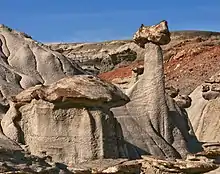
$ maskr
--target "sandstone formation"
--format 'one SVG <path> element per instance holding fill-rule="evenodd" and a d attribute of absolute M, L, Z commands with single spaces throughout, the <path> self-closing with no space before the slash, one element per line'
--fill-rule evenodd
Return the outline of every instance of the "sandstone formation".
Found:
<path fill-rule="evenodd" d="M 84 73 L 80 67 L 75 63 L 71 61 L 62 55 L 54 51 L 52 51 L 42 44 L 35 41 L 23 34 L 19 32 L 10 29 L 3 25 L 1 25 L 0 30 L 2 45 L 2 50 L 7 58 L 7 63 L 20 73 L 31 77 L 35 79 L 42 84 L 49 84 L 58 80 L 66 76 L 66 75 L 70 75 L 83 74 Z M 30 88 L 30 85 L 26 86 Z"/>
<path fill-rule="evenodd" d="M 219 95 L 220 93 L 220 82 L 219 73 L 218 73 L 212 77 L 203 84 L 196 88 L 190 95 L 192 99 L 192 105 L 191 107 L 187 109 L 187 112 L 191 121 L 196 134 L 199 140 L 205 142 L 213 142 L 220 141 L 220 121 L 219 123 L 220 117 L 219 115 L 220 109 L 219 105 L 220 101 Z"/>
<path fill-rule="evenodd" d="M 132 42 L 126 41 L 112 51 L 100 50 L 100 57 L 91 56 L 92 61 L 87 59 L 87 65 L 82 68 L 72 60 L 42 44 L 32 40 L 30 36 L 13 30 L 5 26 L 0 25 L 0 112 L 1 116 L 0 147 L 0 173 L 51 173 L 55 174 L 68 173 L 100 173 L 149 173 L 167 174 L 172 173 L 202 173 L 211 171 L 215 172 L 219 171 L 220 156 L 219 143 L 203 143 L 203 146 L 198 142 L 184 108 L 189 108 L 192 102 L 191 97 L 180 94 L 178 90 L 170 86 L 165 87 L 163 60 L 161 45 L 165 48 L 170 40 L 170 34 L 165 20 L 152 27 L 141 26 L 134 36 Z M 208 114 L 216 113 L 218 104 L 219 91 L 219 80 L 215 77 L 200 87 L 202 102 L 196 105 L 194 103 L 192 111 L 202 113 L 206 110 Z M 128 66 L 132 66 L 133 77 L 124 81 L 119 80 L 117 84 L 128 96 L 128 97 L 117 87 L 92 75 L 84 74 L 96 74 L 101 72 Z M 203 118 L 205 122 L 199 128 L 203 139 L 204 132 L 210 128 L 204 124 L 209 122 Z M 89 45 L 84 44 L 76 45 L 78 52 Z M 65 45 L 60 51 L 72 53 Z M 87 67 L 94 62 L 98 62 L 98 66 Z M 201 105 L 206 107 L 204 111 L 198 109 Z M 140 64 L 137 60 L 144 60 L 144 64 Z M 217 138 L 218 126 L 214 134 Z M 133 60 L 137 66 L 132 65 Z M 208 104 L 216 100 L 216 104 L 212 103 Z M 114 46 L 119 43 L 115 42 Z"/>
<path fill-rule="evenodd" d="M 64 78 L 48 86 L 40 85 L 26 89 L 16 96 L 12 98 L 9 109 L 3 118 L 1 123 L 4 134 L 17 142 L 28 145 L 30 153 L 41 157 L 47 155 L 51 156 L 54 161 L 62 162 L 71 165 L 85 161 L 97 159 L 126 157 L 127 156 L 121 129 L 119 124 L 109 109 L 113 107 L 124 105 L 130 99 L 122 93 L 118 88 L 93 76 L 79 75 L 74 75 L 76 76 Z"/>
<path fill-rule="evenodd" d="M 137 158 L 145 154 L 149 154 L 163 158 L 185 158 L 188 153 L 200 150 L 200 146 L 193 132 L 193 130 L 186 114 L 177 105 L 172 98 L 165 94 L 165 89 L 163 59 L 162 50 L 158 44 L 150 43 L 145 44 L 145 52 L 144 73 L 132 87 L 125 92 L 129 97 L 131 101 L 124 106 L 112 109 L 113 113 L 121 124 L 125 140 L 127 143 L 128 152 L 130 158 Z M 160 38 L 166 38 L 162 33 Z"/>
<path fill-rule="evenodd" d="M 165 45 L 169 43 L 170 41 L 170 33 L 168 29 L 167 22 L 165 21 L 161 21 L 159 24 L 151 26 L 144 26 L 144 24 L 141 24 L 141 26 L 138 30 L 134 35 L 133 37 L 133 41 L 139 45 L 139 46 L 144 48 L 145 44 L 150 42 L 161 45 Z"/>

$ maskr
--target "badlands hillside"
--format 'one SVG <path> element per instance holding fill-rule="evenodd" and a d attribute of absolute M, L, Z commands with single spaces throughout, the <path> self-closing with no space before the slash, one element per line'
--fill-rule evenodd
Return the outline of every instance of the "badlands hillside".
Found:
<path fill-rule="evenodd" d="M 174 32 L 171 32 L 171 41 L 169 44 L 162 46 L 164 57 L 166 81 L 167 84 L 179 89 L 182 94 L 189 94 L 200 84 L 220 70 L 220 33 L 216 32 L 202 31 L 178 31 Z M 79 62 L 83 67 L 96 73 L 100 73 L 100 77 L 111 82 L 113 80 L 125 83 L 132 74 L 132 70 L 139 65 L 143 65 L 143 54 L 135 51 L 137 50 L 136 45 L 130 40 L 117 40 L 119 41 L 114 41 L 95 43 L 69 43 L 49 44 L 48 46 L 53 50 L 57 51 L 70 58 Z M 140 54 L 140 56 L 136 55 Z"/>
<path fill-rule="evenodd" d="M 220 34 L 216 32 L 193 31 L 169 32 L 167 21 L 163 21 L 153 26 L 141 25 L 134 34 L 132 40 L 122 41 L 112 41 L 100 43 L 73 43 L 45 44 L 37 42 L 25 33 L 16 31 L 4 25 L 0 25 L 0 149 L 0 173 L 15 173 L 30 174 L 35 173 L 52 174 L 159 174 L 220 173 L 220 70 L 219 66 L 220 52 Z"/>

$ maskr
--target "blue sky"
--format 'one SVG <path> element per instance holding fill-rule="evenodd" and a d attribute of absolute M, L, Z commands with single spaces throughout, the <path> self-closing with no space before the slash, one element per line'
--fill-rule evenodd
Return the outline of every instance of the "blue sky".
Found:
<path fill-rule="evenodd" d="M 170 30 L 205 30 L 220 31 L 220 0 L 156 0 L 152 1 L 144 0 L 1 0 L 0 6 L 1 8 L 0 13 L 1 23 L 2 23 L 12 28 L 25 32 L 30 35 L 36 40 L 43 42 L 92 42 L 108 40 L 123 39 L 129 39 L 141 24 L 150 25 L 154 24 L 164 19 L 168 21 Z"/>

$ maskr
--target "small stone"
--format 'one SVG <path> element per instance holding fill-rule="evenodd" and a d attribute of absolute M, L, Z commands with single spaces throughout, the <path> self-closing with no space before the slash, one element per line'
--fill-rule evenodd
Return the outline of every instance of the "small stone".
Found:
<path fill-rule="evenodd" d="M 191 105 L 192 100 L 189 96 L 185 95 L 178 95 L 178 96 L 174 98 L 174 99 L 179 107 L 182 108 L 189 108 Z"/>
<path fill-rule="evenodd" d="M 217 98 L 218 96 L 219 98 L 220 93 L 215 91 L 207 91 L 209 92 L 204 92 L 202 93 L 202 97 L 206 100 L 212 100 Z"/>
<path fill-rule="evenodd" d="M 210 90 L 210 89 L 209 85 L 202 85 L 202 92 L 206 92 Z"/>

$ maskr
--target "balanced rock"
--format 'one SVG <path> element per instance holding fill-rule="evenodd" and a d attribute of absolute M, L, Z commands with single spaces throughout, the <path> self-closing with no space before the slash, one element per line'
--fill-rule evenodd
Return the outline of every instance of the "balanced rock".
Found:
<path fill-rule="evenodd" d="M 103 81 L 96 77 L 84 75 L 76 75 L 76 76 L 64 78 L 48 86 L 39 85 L 25 90 L 16 96 L 12 98 L 13 102 L 10 102 L 10 108 L 4 117 L 1 122 L 4 134 L 13 140 L 29 146 L 30 153 L 42 157 L 46 155 L 51 156 L 54 161 L 63 162 L 67 164 L 73 164 L 94 159 L 127 157 L 120 125 L 115 118 L 109 108 L 123 105 L 129 101 L 129 98 L 121 92 L 118 88 L 113 85 Z"/>
<path fill-rule="evenodd" d="M 113 108 L 112 110 L 117 119 L 120 123 L 122 127 L 124 137 L 127 144 L 128 154 L 130 158 L 137 158 L 145 154 L 149 154 L 163 158 L 185 158 L 187 154 L 201 150 L 201 147 L 197 140 L 192 128 L 189 120 L 185 112 L 179 108 L 175 101 L 169 96 L 165 92 L 163 60 L 162 50 L 158 44 L 150 43 L 146 43 L 145 46 L 144 73 L 133 86 L 125 92 L 130 97 L 130 102 L 124 106 L 117 108 Z M 143 44 L 142 39 L 134 41 L 139 44 Z M 148 35 L 141 35 L 146 40 L 148 40 Z M 162 37 L 169 38 L 169 31 L 168 33 Z M 134 36 L 135 39 L 138 36 Z"/>
<path fill-rule="evenodd" d="M 93 107 L 93 106 L 98 107 L 104 107 L 108 108 L 120 106 L 126 104 L 130 99 L 122 93 L 117 87 L 113 85 L 103 81 L 96 77 L 91 75 L 76 75 L 76 76 L 64 78 L 48 86 L 40 85 L 35 86 L 23 91 L 14 97 L 10 98 L 15 102 L 22 103 L 28 103 L 35 99 L 42 99 L 46 101 L 54 103 L 60 101 L 67 103 L 71 103 L 76 105 L 78 104 L 82 106 Z"/>

